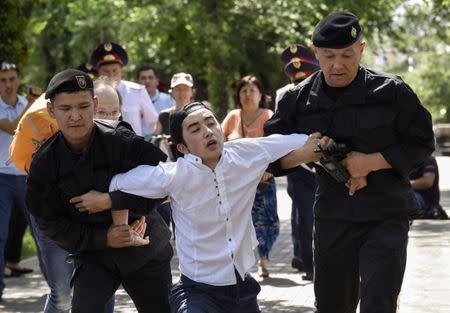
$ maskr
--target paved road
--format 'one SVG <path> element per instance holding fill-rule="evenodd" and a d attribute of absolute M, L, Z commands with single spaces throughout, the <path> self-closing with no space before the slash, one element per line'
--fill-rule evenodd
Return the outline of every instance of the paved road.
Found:
<path fill-rule="evenodd" d="M 450 221 L 438 221 L 424 220 L 414 222 L 411 229 L 408 251 L 408 263 L 403 286 L 399 302 L 399 313 L 450 313 Z M 290 262 L 292 255 L 292 248 L 290 236 L 290 201 L 285 190 L 285 180 L 281 179 L 278 185 L 279 212 L 281 223 L 281 232 L 272 252 L 269 269 L 271 277 L 263 281 L 257 277 L 263 287 L 259 297 L 259 302 L 263 312 L 278 313 L 305 313 L 314 312 L 314 297 L 312 284 L 303 282 L 300 274 L 290 267 Z M 36 259 L 32 258 L 24 263 L 34 268 L 36 272 L 25 277 L 8 279 L 3 302 L 0 306 L 0 312 L 24 312 L 28 313 L 41 312 L 47 291 L 47 287 L 38 269 Z M 442 175 L 443 199 L 442 203 L 450 215 L 450 158 L 440 158 L 438 161 Z M 116 312 L 135 312 L 133 304 L 123 290 L 119 290 L 116 299 Z M 176 256 L 172 262 L 174 281 L 178 279 L 177 260 Z"/>

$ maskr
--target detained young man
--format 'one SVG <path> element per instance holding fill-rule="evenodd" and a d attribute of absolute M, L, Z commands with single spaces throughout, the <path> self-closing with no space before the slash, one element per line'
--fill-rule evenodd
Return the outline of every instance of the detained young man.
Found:
<path fill-rule="evenodd" d="M 253 249 L 258 245 L 251 217 L 251 210 L 258 182 L 270 163 L 281 158 L 282 166 L 286 168 L 296 167 L 302 163 L 319 160 L 320 154 L 313 152 L 318 143 L 326 147 L 332 140 L 317 133 L 308 136 L 303 134 L 277 135 L 260 138 L 245 138 L 224 143 L 224 137 L 220 125 L 211 110 L 202 103 L 196 102 L 188 105 L 171 116 L 170 122 L 171 136 L 178 149 L 185 156 L 174 162 L 161 163 L 157 166 L 139 166 L 125 173 L 115 175 L 110 184 L 110 191 L 117 190 L 149 198 L 171 197 L 174 222 L 176 226 L 176 246 L 180 264 L 181 276 L 180 280 L 172 289 L 170 303 L 172 312 L 182 313 L 191 312 L 225 313 L 234 312 L 260 312 L 256 299 L 261 287 L 247 271 L 255 264 Z"/>

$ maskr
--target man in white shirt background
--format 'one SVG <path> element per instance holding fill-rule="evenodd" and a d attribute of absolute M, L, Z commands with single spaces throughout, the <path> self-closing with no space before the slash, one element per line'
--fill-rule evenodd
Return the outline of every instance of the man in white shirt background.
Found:
<path fill-rule="evenodd" d="M 25 203 L 26 175 L 17 168 L 11 161 L 9 157 L 9 147 L 12 141 L 15 128 L 23 114 L 29 106 L 28 102 L 26 98 L 17 94 L 20 83 L 20 73 L 18 67 L 14 64 L 4 60 L 0 65 L 0 302 L 5 286 L 3 280 L 4 276 L 5 260 L 4 252 L 8 234 L 10 217 L 13 205 L 17 209 L 26 214 Z"/>
<path fill-rule="evenodd" d="M 122 118 L 131 125 L 136 134 L 148 138 L 153 134 L 156 124 L 158 118 L 158 114 L 154 107 L 152 102 L 144 86 L 133 82 L 127 81 L 122 79 L 123 75 L 123 67 L 127 65 L 128 61 L 128 56 L 125 50 L 118 44 L 111 42 L 107 42 L 99 45 L 91 54 L 91 64 L 97 69 L 99 76 L 106 76 L 112 78 L 118 83 L 117 87 L 122 97 Z"/>
<path fill-rule="evenodd" d="M 147 65 L 143 65 L 138 69 L 137 74 L 138 83 L 145 86 L 146 89 L 158 114 L 163 110 L 169 109 L 175 106 L 175 100 L 167 93 L 158 90 L 159 82 L 160 84 L 158 72 L 155 67 Z"/>
<path fill-rule="evenodd" d="M 244 312 L 260 312 L 257 302 L 257 295 L 261 288 L 248 272 L 255 262 L 253 249 L 258 245 L 251 217 L 251 210 L 257 187 L 261 177 L 269 164 L 281 158 L 282 168 L 293 168 L 304 162 L 317 161 L 320 155 L 314 151 L 318 143 L 326 146 L 332 141 L 328 138 L 318 139 L 321 134 L 315 133 L 309 137 L 302 134 L 295 134 L 288 136 L 277 135 L 259 138 L 246 138 L 224 143 L 223 133 L 212 111 L 203 103 L 195 102 L 172 114 L 170 120 L 170 130 L 172 139 L 184 157 L 174 162 L 161 163 L 157 166 L 140 166 L 125 173 L 116 175 L 111 181 L 110 190 L 121 190 L 125 192 L 151 198 L 171 197 L 173 216 L 176 226 L 176 245 L 181 274 L 180 281 L 173 287 L 171 295 L 171 311 L 178 313 L 202 312 L 215 313 Z M 91 201 L 81 208 L 92 213 L 105 209 Z"/>

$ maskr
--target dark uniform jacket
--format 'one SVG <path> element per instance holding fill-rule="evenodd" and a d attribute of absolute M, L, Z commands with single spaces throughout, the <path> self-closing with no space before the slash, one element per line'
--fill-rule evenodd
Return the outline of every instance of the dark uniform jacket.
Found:
<path fill-rule="evenodd" d="M 408 178 L 409 173 L 431 154 L 434 149 L 434 138 L 431 117 L 412 90 L 399 77 L 371 70 L 360 66 L 358 76 L 334 101 L 326 95 L 324 89 L 324 78 L 320 70 L 284 95 L 279 104 L 278 111 L 265 125 L 265 135 L 276 133 L 282 134 L 319 132 L 334 139 L 338 143 L 344 143 L 354 151 L 365 153 L 380 152 L 392 168 L 369 173 L 367 177 L 367 187 L 356 192 L 355 196 L 349 196 L 347 187 L 342 183 L 338 183 L 319 166 L 318 173 L 318 187 L 316 191 L 315 217 L 360 221 L 378 220 L 393 217 L 406 216 L 417 207 Z M 271 169 L 278 175 L 283 174 L 278 161 Z"/>
<path fill-rule="evenodd" d="M 110 180 L 116 174 L 127 171 L 141 164 L 157 165 L 161 161 L 165 161 L 166 157 L 160 150 L 133 133 L 130 126 L 124 121 L 115 126 L 103 121 L 96 121 L 89 148 L 85 153 L 75 153 L 68 148 L 61 132 L 56 133 L 34 154 L 28 178 L 26 199 L 27 207 L 36 218 L 38 226 L 44 234 L 65 250 L 78 256 L 75 260 L 83 262 L 101 262 L 112 259 L 122 271 L 134 271 L 151 260 L 169 260 L 173 253 L 169 242 L 170 231 L 154 208 L 161 200 L 146 199 L 120 192 L 110 193 L 113 205 L 112 210 L 129 209 L 129 223 L 143 215 L 146 215 L 147 229 L 146 233 L 150 238 L 150 244 L 146 246 L 111 249 L 106 246 L 107 229 L 113 224 L 110 210 L 94 214 L 81 213 L 69 201 L 72 197 L 81 195 L 91 190 L 108 193 Z"/>

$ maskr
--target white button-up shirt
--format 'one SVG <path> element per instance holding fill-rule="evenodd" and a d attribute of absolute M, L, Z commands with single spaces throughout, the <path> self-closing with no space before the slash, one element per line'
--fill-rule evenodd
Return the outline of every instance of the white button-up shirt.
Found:
<path fill-rule="evenodd" d="M 143 136 L 147 136 L 152 134 L 155 128 L 158 117 L 158 115 L 148 94 L 144 86 L 133 82 L 123 80 L 118 84 L 117 88 L 122 97 L 122 104 L 121 111 L 123 120 L 129 123 L 137 135 Z"/>
<path fill-rule="evenodd" d="M 307 136 L 300 134 L 276 135 L 259 138 L 244 138 L 226 142 L 220 159 L 214 170 L 204 165 L 199 157 L 189 154 L 173 162 L 161 163 L 157 166 L 142 165 L 125 173 L 114 176 L 110 185 L 110 191 L 121 190 L 128 193 L 150 198 L 161 198 L 169 195 L 171 199 L 172 214 L 176 228 L 176 246 L 181 273 L 194 281 L 219 286 L 236 284 L 235 267 L 241 277 L 255 264 L 254 249 L 258 244 L 251 216 L 251 212 L 256 192 L 256 188 L 265 170 L 270 163 L 282 157 L 305 143 Z"/>
<path fill-rule="evenodd" d="M 13 135 L 4 131 L 0 130 L 0 173 L 12 175 L 25 175 L 25 173 L 20 171 L 12 162 L 9 155 L 9 148 L 11 144 L 13 139 Z M 10 121 L 14 121 L 26 108 L 28 102 L 24 96 L 17 95 L 17 104 L 14 106 L 9 105 L 3 101 L 0 96 L 0 120 L 5 119 Z"/>

